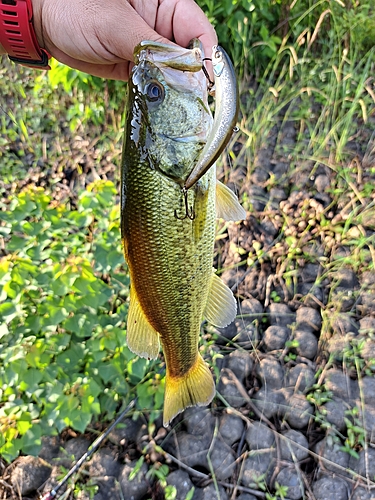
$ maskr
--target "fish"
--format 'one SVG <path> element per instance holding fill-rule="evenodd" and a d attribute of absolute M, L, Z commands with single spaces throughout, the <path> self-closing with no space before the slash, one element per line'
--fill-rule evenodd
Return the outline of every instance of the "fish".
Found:
<path fill-rule="evenodd" d="M 204 148 L 212 128 L 213 120 L 208 103 L 207 80 L 202 70 L 203 50 L 199 40 L 195 38 L 187 48 L 150 41 L 142 41 L 134 50 L 135 65 L 129 78 L 121 170 L 121 235 L 131 283 L 126 338 L 129 349 L 140 357 L 154 359 L 158 357 L 161 343 L 166 365 L 163 423 L 167 427 L 172 419 L 187 407 L 209 405 L 215 394 L 215 384 L 211 371 L 199 352 L 198 347 L 202 318 L 219 328 L 231 323 L 236 316 L 237 305 L 233 294 L 215 272 L 213 265 L 216 216 L 238 220 L 245 218 L 246 214 L 232 190 L 216 180 L 216 166 L 211 167 L 189 190 L 184 189 L 184 183 Z"/>
<path fill-rule="evenodd" d="M 193 169 L 186 180 L 184 186 L 186 190 L 192 187 L 207 171 L 215 162 L 223 151 L 228 143 L 231 137 L 236 124 L 239 110 L 239 93 L 237 81 L 233 65 L 226 51 L 221 46 L 214 46 L 212 49 L 212 55 L 211 59 L 214 73 L 215 115 L 212 129 L 205 146 Z"/>

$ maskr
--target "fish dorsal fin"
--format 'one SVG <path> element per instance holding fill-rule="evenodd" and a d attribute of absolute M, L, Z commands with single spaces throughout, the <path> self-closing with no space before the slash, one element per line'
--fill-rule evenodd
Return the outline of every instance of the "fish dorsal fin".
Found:
<path fill-rule="evenodd" d="M 130 304 L 127 323 L 127 345 L 130 350 L 141 357 L 152 359 L 156 359 L 158 355 L 160 346 L 158 333 L 149 323 L 142 309 L 135 291 L 133 287 L 131 287 L 130 294 Z"/>
<path fill-rule="evenodd" d="M 246 212 L 239 202 L 235 194 L 226 186 L 218 180 L 216 182 L 216 213 L 218 218 L 221 218 L 227 221 L 237 221 L 246 219 Z"/>
<path fill-rule="evenodd" d="M 218 327 L 224 327 L 230 324 L 235 318 L 237 311 L 237 304 L 232 292 L 224 282 L 213 271 L 209 293 L 204 315 L 208 322 Z"/>

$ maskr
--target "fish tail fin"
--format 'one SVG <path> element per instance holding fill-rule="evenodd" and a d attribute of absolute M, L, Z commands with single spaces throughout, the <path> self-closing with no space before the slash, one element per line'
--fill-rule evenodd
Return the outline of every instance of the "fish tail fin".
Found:
<path fill-rule="evenodd" d="M 196 361 L 186 374 L 180 377 L 173 377 L 167 373 L 164 403 L 163 424 L 166 427 L 174 417 L 188 407 L 196 405 L 201 406 L 205 406 L 209 404 L 215 395 L 215 386 L 211 372 L 201 356 L 198 354 Z"/>

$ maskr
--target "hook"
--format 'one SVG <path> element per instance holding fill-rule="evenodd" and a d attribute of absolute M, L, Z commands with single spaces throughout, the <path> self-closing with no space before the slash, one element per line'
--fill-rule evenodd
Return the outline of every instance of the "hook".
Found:
<path fill-rule="evenodd" d="M 209 73 L 203 63 L 202 65 L 202 69 L 209 83 L 208 88 L 210 91 L 213 88 L 214 84 L 214 83 L 210 78 Z M 212 61 L 212 59 L 210 58 L 203 58 L 202 62 L 207 60 Z"/>
<path fill-rule="evenodd" d="M 195 216 L 195 213 L 192 206 L 189 210 L 188 201 L 188 190 L 184 187 L 183 186 L 182 191 L 184 197 L 185 209 L 185 214 L 183 217 L 179 217 L 177 213 L 177 211 L 175 208 L 174 215 L 178 220 L 183 220 L 187 218 L 191 219 L 189 220 L 194 220 Z"/>

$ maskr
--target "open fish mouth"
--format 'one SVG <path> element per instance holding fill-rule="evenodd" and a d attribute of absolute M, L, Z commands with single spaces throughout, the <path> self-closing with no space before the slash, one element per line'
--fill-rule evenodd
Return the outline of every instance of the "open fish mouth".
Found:
<path fill-rule="evenodd" d="M 193 39 L 190 43 L 190 48 L 186 49 L 185 48 L 173 45 L 150 41 L 144 41 L 139 44 L 135 50 L 135 56 L 136 64 L 145 59 L 152 62 L 159 67 L 164 66 L 175 70 L 197 72 L 202 69 L 203 59 L 203 49 L 201 43 L 198 39 Z"/>

